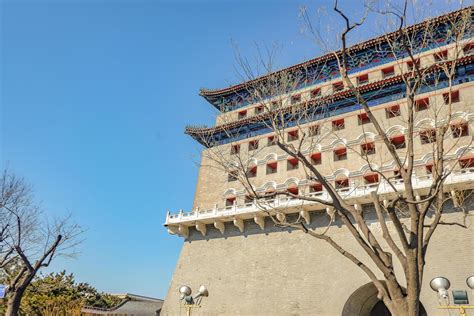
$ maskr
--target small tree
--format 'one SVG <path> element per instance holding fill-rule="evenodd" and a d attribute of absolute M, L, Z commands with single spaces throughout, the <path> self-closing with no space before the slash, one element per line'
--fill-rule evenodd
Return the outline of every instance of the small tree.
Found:
<path fill-rule="evenodd" d="M 271 190 L 264 192 L 256 190 L 254 180 L 255 159 L 265 145 L 243 152 L 225 145 L 215 146 L 214 129 L 187 130 L 198 136 L 208 149 L 204 151 L 204 156 L 209 163 L 206 167 L 217 168 L 239 182 L 246 192 L 247 197 L 269 216 L 275 225 L 301 230 L 309 236 L 323 240 L 328 243 L 343 256 L 358 266 L 370 279 L 378 291 L 378 296 L 393 315 L 419 315 L 419 301 L 427 251 L 433 234 L 439 225 L 454 225 L 465 227 L 463 223 L 444 222 L 442 215 L 450 203 L 459 208 L 469 192 L 449 194 L 446 189 L 446 180 L 457 166 L 457 161 L 446 158 L 456 150 L 471 151 L 472 137 L 451 137 L 460 133 L 453 120 L 455 96 L 453 88 L 458 64 L 467 56 L 463 52 L 467 38 L 472 38 L 471 7 L 447 15 L 440 20 L 430 20 L 415 27 L 407 27 L 408 0 L 400 9 L 376 10 L 370 7 L 359 21 L 352 22 L 335 1 L 333 9 L 345 25 L 339 38 L 341 47 L 320 61 L 323 70 L 327 59 L 337 59 L 337 71 L 341 78 L 341 87 L 333 87 L 360 107 L 359 114 L 369 121 L 366 128 L 373 131 L 374 137 L 364 136 L 365 143 L 376 142 L 381 145 L 383 155 L 370 155 L 370 149 L 345 148 L 350 152 L 359 155 L 366 163 L 370 172 L 380 180 L 378 185 L 370 194 L 376 216 L 383 234 L 376 238 L 366 219 L 366 212 L 359 205 L 349 204 L 345 198 L 348 190 L 340 190 L 337 183 L 330 182 L 306 153 L 318 150 L 320 142 L 325 140 L 341 141 L 335 128 L 314 132 L 307 125 L 317 117 L 323 120 L 328 111 L 338 111 L 327 106 L 336 98 L 333 92 L 326 95 L 320 91 L 310 100 L 303 100 L 293 92 L 307 81 L 318 77 L 320 73 L 309 72 L 304 66 L 274 71 L 273 54 L 270 50 L 266 61 L 259 53 L 259 62 L 265 71 L 256 74 L 246 59 L 237 54 L 243 88 L 241 92 L 249 103 L 254 103 L 264 108 L 263 114 L 246 119 L 248 123 L 260 123 L 273 133 L 273 142 L 304 170 L 305 178 L 319 185 L 327 192 L 329 199 L 321 199 L 316 195 L 303 193 L 297 190 Z M 356 62 L 353 49 L 347 46 L 348 35 L 364 23 L 369 13 L 395 16 L 398 22 L 396 30 L 381 36 L 388 46 L 376 46 L 372 48 L 393 57 L 395 62 L 393 72 L 386 75 L 404 86 L 404 96 L 400 103 L 406 104 L 398 123 L 404 126 L 402 133 L 405 139 L 401 149 L 392 139 L 383 121 L 377 118 L 370 106 L 362 85 L 357 85 L 346 71 Z M 306 224 L 307 213 L 303 210 L 295 221 L 289 220 L 283 207 L 274 207 L 273 199 L 280 196 L 317 203 L 326 206 L 332 222 L 322 231 L 311 229 Z M 428 143 L 432 161 L 431 185 L 426 193 L 421 196 L 414 187 L 413 177 L 415 168 L 415 140 L 418 136 Z M 358 254 L 345 249 L 328 235 L 329 226 L 338 218 L 376 269 L 364 263 Z M 427 124 L 416 125 L 422 118 L 418 108 L 425 106 L 418 96 L 434 85 L 435 89 L 448 88 L 443 100 L 431 102 L 426 112 Z M 235 135 L 235 119 L 231 114 L 222 114 L 217 128 L 228 135 Z M 430 64 L 419 64 L 424 47 L 430 47 L 440 57 Z M 437 47 L 440 22 L 445 27 L 440 36 L 450 45 L 450 54 L 446 56 L 441 47 Z M 379 166 L 387 162 L 386 156 L 395 164 L 396 176 L 380 170 Z M 392 193 L 385 196 L 379 196 L 378 192 L 381 181 L 391 187 Z M 395 274 L 394 260 L 398 260 L 403 270 L 403 279 Z M 313 35 L 323 34 L 313 28 L 305 11 L 303 15 Z M 380 85 L 380 93 L 391 84 L 387 82 Z M 388 244 L 388 249 L 380 243 L 380 237 Z M 288 131 L 296 134 L 289 138 Z M 460 193 L 464 198 L 454 197 Z M 388 221 L 393 228 L 389 229 Z"/>
<path fill-rule="evenodd" d="M 31 186 L 26 183 L 24 179 L 18 177 L 12 173 L 4 171 L 0 178 L 0 270 L 7 283 L 6 297 L 7 305 L 6 315 L 11 316 L 18 315 L 22 298 L 27 288 L 41 269 L 49 266 L 53 259 L 60 255 L 67 256 L 75 256 L 74 247 L 80 242 L 78 238 L 82 231 L 78 225 L 72 224 L 69 217 L 49 222 L 45 218 L 34 200 Z"/>

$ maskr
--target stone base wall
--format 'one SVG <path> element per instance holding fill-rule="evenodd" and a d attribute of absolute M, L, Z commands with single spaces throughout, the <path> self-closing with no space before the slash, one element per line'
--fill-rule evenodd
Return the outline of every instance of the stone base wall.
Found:
<path fill-rule="evenodd" d="M 192 315 L 341 315 L 345 304 L 352 293 L 369 282 L 369 278 L 355 265 L 322 240 L 315 239 L 299 231 L 276 228 L 267 220 L 264 232 L 251 221 L 245 222 L 245 231 L 241 233 L 232 225 L 226 225 L 225 235 L 208 225 L 206 237 L 194 230 L 190 230 L 190 236 L 184 243 L 161 315 L 186 315 L 186 311 L 180 306 L 178 289 L 180 285 L 185 284 L 195 290 L 203 283 L 209 290 L 209 297 L 203 298 L 201 307 L 193 310 Z M 474 303 L 474 293 L 467 288 L 465 280 L 468 276 L 474 274 L 474 231 L 471 223 L 473 212 L 465 218 L 468 229 L 455 226 L 440 226 L 433 237 L 428 253 L 421 299 L 428 315 L 450 315 L 445 311 L 437 310 L 438 300 L 436 293 L 430 289 L 429 283 L 432 278 L 438 276 L 447 277 L 451 282 L 450 295 L 452 289 L 468 290 L 471 302 Z M 354 241 L 344 226 L 332 225 L 328 234 L 348 250 L 355 254 L 371 267 L 373 266 Z M 312 215 L 312 223 L 318 223 L 318 229 L 323 229 L 327 223 L 327 214 Z M 452 221 L 462 222 L 465 215 L 459 211 L 444 215 L 444 221 Z M 380 233 L 376 223 L 372 227 L 376 233 Z M 471 309 L 467 315 L 474 315 Z M 454 316 L 458 311 L 451 311 Z M 400 266 L 395 268 L 400 271 Z"/>

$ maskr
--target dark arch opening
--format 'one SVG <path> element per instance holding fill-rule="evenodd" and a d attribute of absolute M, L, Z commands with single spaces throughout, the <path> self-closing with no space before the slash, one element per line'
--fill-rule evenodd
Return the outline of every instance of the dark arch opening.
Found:
<path fill-rule="evenodd" d="M 377 298 L 378 291 L 371 281 L 370 282 L 360 287 L 350 295 L 344 306 L 342 313 L 342 316 L 390 316 L 391 314 L 388 309 L 383 302 Z M 426 311 L 420 302 L 420 316 L 425 316 L 427 315 Z"/>

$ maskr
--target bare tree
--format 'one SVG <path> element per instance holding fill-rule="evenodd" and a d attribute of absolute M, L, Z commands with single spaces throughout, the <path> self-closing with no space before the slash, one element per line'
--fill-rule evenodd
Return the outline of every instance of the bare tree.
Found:
<path fill-rule="evenodd" d="M 78 225 L 72 224 L 69 217 L 48 221 L 35 202 L 31 186 L 26 183 L 24 179 L 18 177 L 12 173 L 5 170 L 0 177 L 0 271 L 7 282 L 6 296 L 7 300 L 7 308 L 6 315 L 18 315 L 22 297 L 26 289 L 39 271 L 49 266 L 53 259 L 59 256 L 73 256 L 75 247 L 80 242 L 78 238 L 82 231 Z"/>
<path fill-rule="evenodd" d="M 309 236 L 323 240 L 356 265 L 369 277 L 378 291 L 378 296 L 393 315 L 418 315 L 420 311 L 420 298 L 426 255 L 433 234 L 439 225 L 455 225 L 466 228 L 464 224 L 443 221 L 443 213 L 451 205 L 462 208 L 472 187 L 466 186 L 463 190 L 455 192 L 447 188 L 446 181 L 459 166 L 451 154 L 472 151 L 472 137 L 459 137 L 466 129 L 466 121 L 462 124 L 453 118 L 457 96 L 453 88 L 458 74 L 458 67 L 472 59 L 472 6 L 407 28 L 409 4 L 407 0 L 401 8 L 390 7 L 382 10 L 368 6 L 360 19 L 355 22 L 340 8 L 336 0 L 332 11 L 343 21 L 344 27 L 339 37 L 340 48 L 319 59 L 316 73 L 303 66 L 274 71 L 273 50 L 259 51 L 258 60 L 263 72 L 256 73 L 247 60 L 237 53 L 241 78 L 244 82 L 240 91 L 244 100 L 261 108 L 260 114 L 238 120 L 232 112 L 220 115 L 216 128 L 189 128 L 187 132 L 198 138 L 208 149 L 203 152 L 209 167 L 216 168 L 229 175 L 229 180 L 239 183 L 246 193 L 246 200 L 255 204 L 270 217 L 275 225 L 301 230 Z M 378 145 L 378 155 L 371 155 L 372 148 L 344 146 L 344 152 L 354 152 L 365 162 L 377 185 L 370 187 L 370 199 L 383 236 L 376 236 L 367 221 L 367 212 L 359 205 L 349 203 L 346 197 L 352 189 L 344 182 L 328 178 L 308 153 L 317 152 L 321 142 L 330 140 L 344 144 L 335 126 L 329 127 L 325 124 L 309 126 L 314 120 L 323 122 L 328 116 L 337 112 L 338 108 L 332 108 L 328 105 L 340 99 L 352 100 L 359 108 L 360 118 L 368 121 L 366 129 L 373 133 L 364 133 L 364 143 Z M 372 50 L 393 58 L 394 65 L 377 84 L 377 89 L 371 96 L 383 94 L 394 82 L 403 86 L 402 113 L 397 107 L 398 124 L 403 126 L 403 142 L 396 142 L 388 130 L 387 123 L 374 113 L 366 93 L 368 84 L 359 82 L 347 71 L 360 61 L 355 56 L 359 47 L 347 47 L 349 34 L 364 24 L 369 14 L 379 14 L 386 18 L 394 17 L 398 27 L 375 40 Z M 215 138 L 216 131 L 231 137 L 239 136 L 236 127 L 245 124 L 258 123 L 272 133 L 269 139 L 303 169 L 306 180 L 326 191 L 329 198 L 324 199 L 315 194 L 296 189 L 278 190 L 272 188 L 263 192 L 255 184 L 256 159 L 266 145 L 255 143 L 249 151 L 241 151 L 238 142 L 222 146 Z M 289 220 L 286 214 L 292 212 L 280 206 L 276 207 L 274 201 L 280 197 L 301 201 L 302 207 L 307 201 L 325 206 L 331 219 L 329 226 L 320 231 L 308 227 L 307 213 L 303 208 L 296 220 Z M 329 60 L 336 60 L 341 83 L 328 92 L 313 90 L 309 99 L 302 99 L 297 90 L 327 70 Z M 419 137 L 431 154 L 430 185 L 422 193 L 414 186 L 415 158 L 419 154 L 415 141 Z M 331 237 L 328 231 L 337 217 L 372 264 L 367 264 L 358 254 L 345 249 Z M 430 90 L 447 89 L 441 100 L 433 100 L 428 104 L 419 96 Z M 312 35 L 323 43 L 322 32 L 313 28 L 307 12 L 302 14 Z M 395 274 L 394 261 L 398 261 L 403 270 L 402 277 Z M 436 55 L 430 63 L 424 59 L 427 48 Z M 395 174 L 379 167 L 389 163 L 394 164 Z M 382 181 L 392 192 L 382 195 L 379 189 Z"/>

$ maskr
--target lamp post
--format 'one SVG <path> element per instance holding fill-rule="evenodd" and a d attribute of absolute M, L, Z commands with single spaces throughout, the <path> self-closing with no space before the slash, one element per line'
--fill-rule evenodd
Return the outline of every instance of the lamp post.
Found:
<path fill-rule="evenodd" d="M 201 303 L 202 297 L 208 297 L 209 293 L 207 289 L 204 285 L 201 285 L 198 290 L 198 294 L 193 297 L 191 294 L 192 294 L 192 290 L 189 286 L 185 285 L 184 285 L 179 288 L 179 292 L 181 295 L 180 300 L 186 310 L 186 314 L 187 316 L 191 316 L 191 312 L 193 308 L 199 308 Z"/>
<path fill-rule="evenodd" d="M 461 316 L 466 316 L 466 309 L 474 309 L 474 305 L 468 305 L 469 303 L 467 291 L 463 290 L 452 290 L 453 302 L 456 305 L 449 305 L 449 295 L 448 290 L 450 286 L 450 282 L 447 278 L 443 277 L 436 277 L 430 281 L 430 286 L 434 291 L 438 292 L 440 298 L 448 300 L 448 305 L 444 306 L 439 306 L 438 309 L 458 309 Z M 471 276 L 466 279 L 466 284 L 471 290 L 474 289 L 474 276 Z"/>

